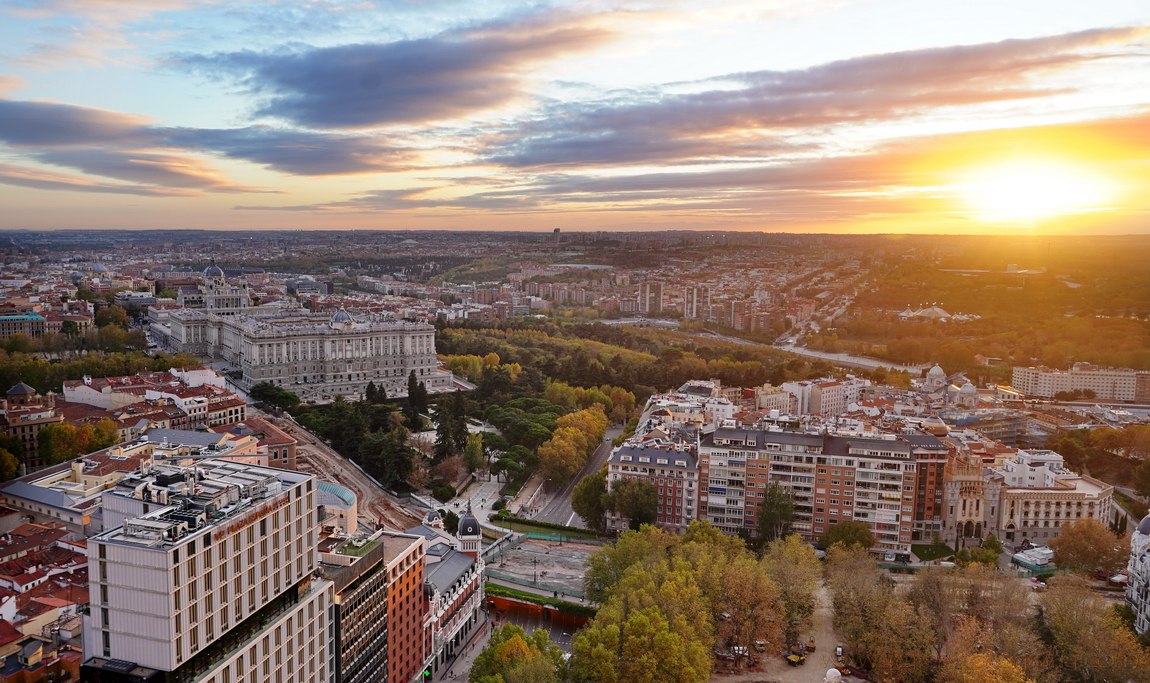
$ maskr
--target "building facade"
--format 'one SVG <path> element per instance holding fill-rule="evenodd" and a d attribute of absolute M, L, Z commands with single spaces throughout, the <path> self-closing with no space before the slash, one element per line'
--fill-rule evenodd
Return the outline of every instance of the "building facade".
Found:
<path fill-rule="evenodd" d="M 379 531 L 369 537 L 335 540 L 327 549 L 321 543 L 321 560 L 324 573 L 334 581 L 337 595 L 334 612 L 336 623 L 336 683 L 374 683 L 386 680 L 409 681 L 424 658 L 418 639 L 409 638 L 411 632 L 422 627 L 423 615 L 390 610 L 389 594 L 422 578 L 426 544 L 424 539 L 406 534 Z M 404 678 L 388 677 L 393 671 Z M 393 657 L 408 660 L 392 662 Z M 414 642 L 402 643 L 405 638 Z"/>
<path fill-rule="evenodd" d="M 620 481 L 627 479 L 639 479 L 647 482 L 656 490 L 657 499 L 655 524 L 662 528 L 681 534 L 698 515 L 699 469 L 693 446 L 664 443 L 636 445 L 624 445 L 614 450 L 608 460 L 607 486 L 609 491 Z M 607 519 L 608 528 L 616 530 L 628 529 L 629 519 L 610 513 Z"/>
<path fill-rule="evenodd" d="M 369 381 L 385 389 L 390 397 L 406 395 L 408 375 L 412 372 L 432 392 L 449 390 L 452 382 L 451 373 L 438 369 L 433 327 L 425 323 L 395 321 L 376 318 L 357 320 L 343 309 L 330 316 L 314 315 L 302 310 L 288 310 L 256 315 L 251 312 L 223 315 L 186 308 L 169 313 L 169 345 L 173 350 L 218 358 L 229 364 L 238 373 L 235 382 L 246 389 L 263 381 L 287 388 L 303 396 L 347 394 L 357 396 L 363 394 Z"/>
<path fill-rule="evenodd" d="M 331 628 L 334 583 L 316 576 L 316 509 L 314 476 L 223 461 L 208 461 L 189 468 L 154 467 L 149 481 L 130 490 L 116 489 L 104 495 L 124 497 L 120 507 L 136 507 L 141 514 L 125 519 L 122 525 L 89 539 L 90 613 L 85 619 L 85 681 L 122 681 L 334 681 L 336 667 Z"/>
<path fill-rule="evenodd" d="M 46 464 L 39 452 L 39 432 L 49 425 L 61 423 L 65 420 L 55 406 L 55 397 L 51 395 L 42 397 L 30 386 L 21 382 L 8 389 L 4 398 L 0 403 L 0 427 L 5 435 L 14 438 L 19 441 L 22 451 L 20 459 L 23 467 L 28 471 L 39 469 Z"/>
<path fill-rule="evenodd" d="M 1126 601 L 1134 613 L 1134 629 L 1139 634 L 1145 634 L 1150 628 L 1150 514 L 1140 522 L 1131 538 L 1131 550 L 1128 565 L 1128 581 L 1126 593 Z"/>
<path fill-rule="evenodd" d="M 1097 366 L 1086 363 L 1075 363 L 1068 371 L 1042 367 L 1013 367 L 1012 387 L 1028 396 L 1050 398 L 1059 392 L 1092 391 L 1097 399 L 1124 401 L 1150 401 L 1150 372 L 1123 368 L 1113 368 Z"/>

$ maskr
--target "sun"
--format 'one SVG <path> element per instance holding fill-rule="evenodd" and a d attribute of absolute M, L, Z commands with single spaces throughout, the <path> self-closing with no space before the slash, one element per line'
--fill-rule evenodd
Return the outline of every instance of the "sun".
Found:
<path fill-rule="evenodd" d="M 1112 194 L 1112 188 L 1105 178 L 1089 170 L 1066 162 L 1026 160 L 1005 162 L 970 170 L 959 183 L 958 190 L 974 217 L 987 222 L 1019 223 L 1032 225 L 1041 219 L 1106 210 L 1105 204 Z"/>

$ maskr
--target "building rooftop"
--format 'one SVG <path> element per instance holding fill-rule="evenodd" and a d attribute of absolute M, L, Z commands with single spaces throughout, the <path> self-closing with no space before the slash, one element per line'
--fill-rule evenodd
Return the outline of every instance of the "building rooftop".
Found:
<path fill-rule="evenodd" d="M 140 516 L 126 519 L 121 527 L 106 531 L 94 537 L 96 541 L 129 544 L 159 549 L 185 543 L 190 539 L 237 520 L 254 521 L 288 500 L 278 494 L 311 478 L 308 474 L 219 460 L 200 461 L 193 467 L 156 466 L 150 473 L 133 475 L 120 480 L 115 488 L 104 494 L 138 499 L 164 506 Z"/>

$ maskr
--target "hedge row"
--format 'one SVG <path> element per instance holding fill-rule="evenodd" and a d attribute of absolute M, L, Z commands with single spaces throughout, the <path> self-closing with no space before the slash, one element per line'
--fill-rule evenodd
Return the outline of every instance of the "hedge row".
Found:
<path fill-rule="evenodd" d="M 564 600 L 519 590 L 498 584 L 487 582 L 485 586 L 486 595 L 516 599 L 541 605 L 551 606 L 563 613 L 591 618 L 597 614 L 597 608 L 583 605 Z"/>

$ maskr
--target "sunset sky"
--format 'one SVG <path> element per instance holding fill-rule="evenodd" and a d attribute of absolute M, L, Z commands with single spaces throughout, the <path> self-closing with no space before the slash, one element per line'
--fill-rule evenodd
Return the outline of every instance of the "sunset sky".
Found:
<path fill-rule="evenodd" d="M 1150 3 L 1143 0 L 810 0 L 591 2 L 419 1 L 0 0 L 0 229 L 76 228 L 653 230 L 720 229 L 809 232 L 1072 233 L 1150 233 Z"/>

